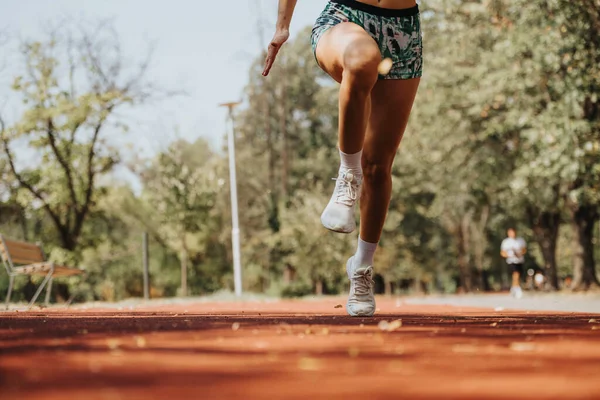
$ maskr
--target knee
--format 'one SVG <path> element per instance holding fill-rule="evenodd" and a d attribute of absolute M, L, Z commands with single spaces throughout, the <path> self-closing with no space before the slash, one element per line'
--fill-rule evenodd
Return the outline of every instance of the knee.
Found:
<path fill-rule="evenodd" d="M 367 158 L 363 158 L 362 163 L 363 170 L 363 174 L 365 181 L 371 184 L 379 185 L 383 185 L 391 182 L 391 171 L 392 163 L 384 161 L 375 161 L 371 159 Z"/>
<path fill-rule="evenodd" d="M 375 43 L 356 43 L 348 47 L 344 54 L 344 76 L 351 78 L 358 87 L 365 86 L 371 88 L 377 80 L 378 74 L 378 67 L 381 60 L 381 54 Z"/>

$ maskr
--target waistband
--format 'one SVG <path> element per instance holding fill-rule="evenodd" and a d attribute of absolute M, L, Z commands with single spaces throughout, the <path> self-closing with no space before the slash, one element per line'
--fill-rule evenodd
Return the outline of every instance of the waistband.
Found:
<path fill-rule="evenodd" d="M 402 17 L 415 16 L 419 14 L 419 8 L 417 4 L 413 7 L 404 9 L 395 9 L 383 8 L 367 4 L 353 0 L 330 0 L 330 2 L 340 4 L 351 8 L 357 10 L 365 12 L 373 15 L 385 17 Z"/>

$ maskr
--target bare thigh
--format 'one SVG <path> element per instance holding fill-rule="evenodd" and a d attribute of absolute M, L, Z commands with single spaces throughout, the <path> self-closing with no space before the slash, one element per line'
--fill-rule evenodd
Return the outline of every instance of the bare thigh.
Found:
<path fill-rule="evenodd" d="M 362 59 L 366 60 L 370 60 L 381 57 L 377 43 L 363 28 L 356 24 L 349 22 L 343 22 L 331 28 L 324 33 L 317 44 L 316 53 L 316 57 L 321 68 L 339 83 L 341 83 L 344 70 L 349 64 L 358 62 Z"/>
<path fill-rule="evenodd" d="M 392 163 L 406 128 L 421 78 L 415 78 L 406 80 L 379 80 L 371 92 L 371 112 L 367 127 L 363 153 L 364 165 L 375 164 L 391 168 Z"/>

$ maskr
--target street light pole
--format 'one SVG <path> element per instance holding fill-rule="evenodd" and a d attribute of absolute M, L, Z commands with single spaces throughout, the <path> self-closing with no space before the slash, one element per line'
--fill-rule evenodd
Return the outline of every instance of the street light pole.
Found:
<path fill-rule="evenodd" d="M 234 129 L 235 129 L 233 109 L 242 102 L 221 103 L 219 106 L 228 108 L 228 119 L 230 126 L 227 130 L 230 180 L 231 207 L 232 219 L 232 247 L 234 267 L 234 285 L 235 293 L 238 297 L 242 295 L 241 257 L 240 247 L 239 226 L 238 212 L 237 193 L 236 166 L 235 159 L 235 146 Z"/>

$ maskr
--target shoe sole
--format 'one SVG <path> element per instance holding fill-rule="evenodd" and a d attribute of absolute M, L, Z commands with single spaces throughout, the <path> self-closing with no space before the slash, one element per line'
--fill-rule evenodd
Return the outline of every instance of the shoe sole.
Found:
<path fill-rule="evenodd" d="M 333 232 L 338 233 L 349 234 L 354 232 L 356 228 L 355 228 L 351 230 L 344 230 L 338 229 L 331 227 L 329 227 L 323 224 L 324 228 Z"/>
<path fill-rule="evenodd" d="M 333 232 L 340 233 L 349 234 L 355 231 L 356 230 L 356 226 L 354 226 L 350 229 L 345 229 L 338 227 L 329 226 L 324 222 L 322 218 L 321 217 L 321 222 L 324 228 L 325 228 Z"/>
<path fill-rule="evenodd" d="M 347 304 L 346 306 L 346 310 L 350 317 L 371 317 L 375 314 L 375 310 L 371 313 L 352 313 L 349 308 Z M 374 310 L 375 308 L 375 303 L 374 305 Z"/>

